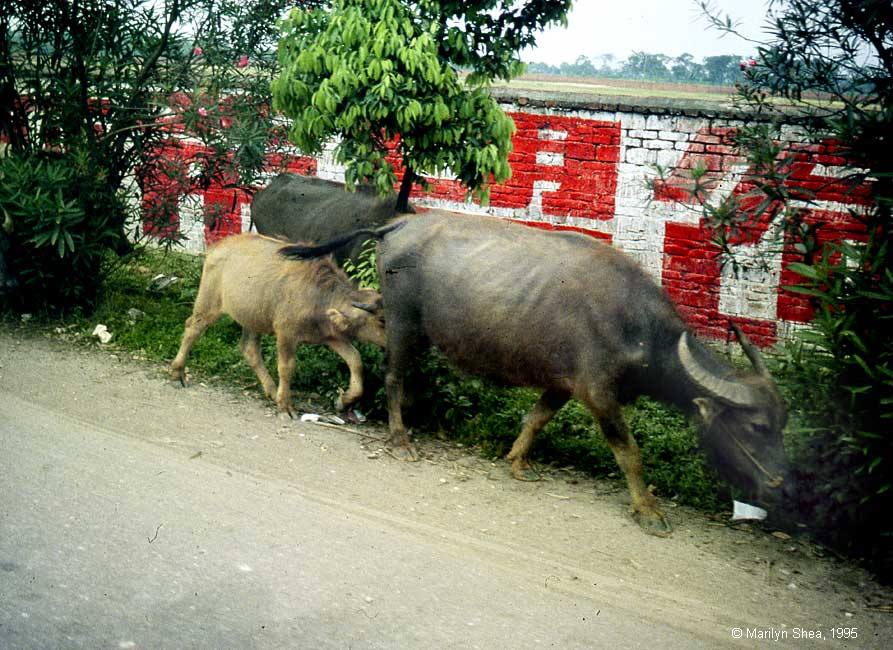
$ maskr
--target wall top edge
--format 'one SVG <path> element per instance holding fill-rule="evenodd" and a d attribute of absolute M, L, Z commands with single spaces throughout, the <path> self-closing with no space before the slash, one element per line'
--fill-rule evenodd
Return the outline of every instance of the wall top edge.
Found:
<path fill-rule="evenodd" d="M 752 111 L 740 108 L 727 101 L 712 101 L 704 99 L 678 99 L 662 97 L 637 97 L 621 95 L 599 95 L 566 91 L 546 91 L 518 88 L 492 87 L 489 92 L 498 102 L 514 104 L 522 109 L 527 106 L 552 109 L 558 111 L 570 111 L 579 110 L 640 113 L 654 115 L 683 116 L 701 118 L 733 119 L 747 121 L 767 121 L 780 118 L 785 122 L 796 122 L 805 120 L 803 114 L 792 107 L 779 107 L 773 114 L 758 114 Z"/>

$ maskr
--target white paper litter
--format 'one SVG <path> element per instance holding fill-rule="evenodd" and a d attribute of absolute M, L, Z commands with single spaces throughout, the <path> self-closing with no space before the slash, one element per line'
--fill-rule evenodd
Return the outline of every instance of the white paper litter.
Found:
<path fill-rule="evenodd" d="M 94 329 L 92 333 L 93 336 L 97 336 L 99 338 L 100 342 L 104 344 L 109 342 L 113 336 L 108 330 L 104 324 L 98 324 Z"/>
<path fill-rule="evenodd" d="M 733 511 L 732 520 L 765 520 L 767 516 L 767 511 L 759 507 L 751 505 L 746 503 L 733 500 Z"/>

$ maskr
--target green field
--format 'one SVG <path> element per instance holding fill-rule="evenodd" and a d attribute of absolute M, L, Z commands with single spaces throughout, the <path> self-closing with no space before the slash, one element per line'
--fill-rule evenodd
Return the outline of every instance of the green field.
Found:
<path fill-rule="evenodd" d="M 729 103 L 736 95 L 735 87 L 692 84 L 682 84 L 640 81 L 604 78 L 543 75 L 524 75 L 509 82 L 494 82 L 493 87 L 544 92 L 553 91 L 616 97 L 623 96 L 642 98 L 663 98 L 700 100 L 712 102 Z"/>

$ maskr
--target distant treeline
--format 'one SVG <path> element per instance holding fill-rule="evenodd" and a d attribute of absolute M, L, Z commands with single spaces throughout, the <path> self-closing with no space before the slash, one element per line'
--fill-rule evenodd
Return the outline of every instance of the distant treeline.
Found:
<path fill-rule="evenodd" d="M 685 53 L 678 57 L 640 52 L 635 52 L 626 59 L 619 59 L 611 55 L 601 55 L 593 59 L 580 55 L 573 64 L 566 62 L 556 66 L 544 63 L 533 62 L 527 65 L 527 72 L 533 74 L 547 74 L 569 76 L 586 76 L 646 81 L 732 85 L 743 77 L 743 70 L 749 62 L 749 58 L 733 55 L 708 56 L 697 62 L 691 54 Z"/>

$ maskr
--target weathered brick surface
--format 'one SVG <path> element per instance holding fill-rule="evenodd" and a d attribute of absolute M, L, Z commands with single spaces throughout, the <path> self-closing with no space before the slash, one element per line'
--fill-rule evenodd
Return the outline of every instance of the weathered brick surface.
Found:
<path fill-rule="evenodd" d="M 526 101 L 504 104 L 517 127 L 510 159 L 512 178 L 492 187 L 488 207 L 466 202 L 466 191 L 452 178 L 431 179 L 430 193 L 412 199 L 418 204 L 496 215 L 543 228 L 579 231 L 609 242 L 631 253 L 667 291 L 688 323 L 702 334 L 718 338 L 727 337 L 729 321 L 737 323 L 757 342 L 765 345 L 813 315 L 802 296 L 783 289 L 796 280 L 785 265 L 799 258 L 790 243 L 777 230 L 778 218 L 768 217 L 733 241 L 738 257 L 751 262 L 738 272 L 723 267 L 700 210 L 689 191 L 692 169 L 707 170 L 701 182 L 711 204 L 733 194 L 746 209 L 757 207 L 743 178 L 747 163 L 737 154 L 733 139 L 741 117 L 718 110 L 653 104 L 643 107 L 609 103 L 562 103 L 549 100 L 538 106 Z M 865 238 L 850 210 L 860 210 L 868 202 L 865 187 L 855 190 L 840 178 L 844 161 L 831 141 L 807 146 L 791 128 L 787 151 L 795 154 L 790 183 L 809 189 L 813 196 L 799 204 L 807 223 L 820 223 L 819 241 Z M 205 242 L 246 228 L 250 192 L 216 187 L 190 192 L 180 176 L 160 174 L 145 181 L 145 206 L 175 197 L 184 212 L 204 209 L 203 238 L 181 218 L 180 229 L 195 234 L 194 249 L 202 249 Z M 327 153 L 317 158 L 299 156 L 271 161 L 271 168 L 341 180 L 344 174 Z M 201 154 L 196 145 L 171 143 L 168 156 L 172 168 L 187 177 L 191 157 Z M 666 173 L 659 179 L 654 164 L 662 166 Z"/>

